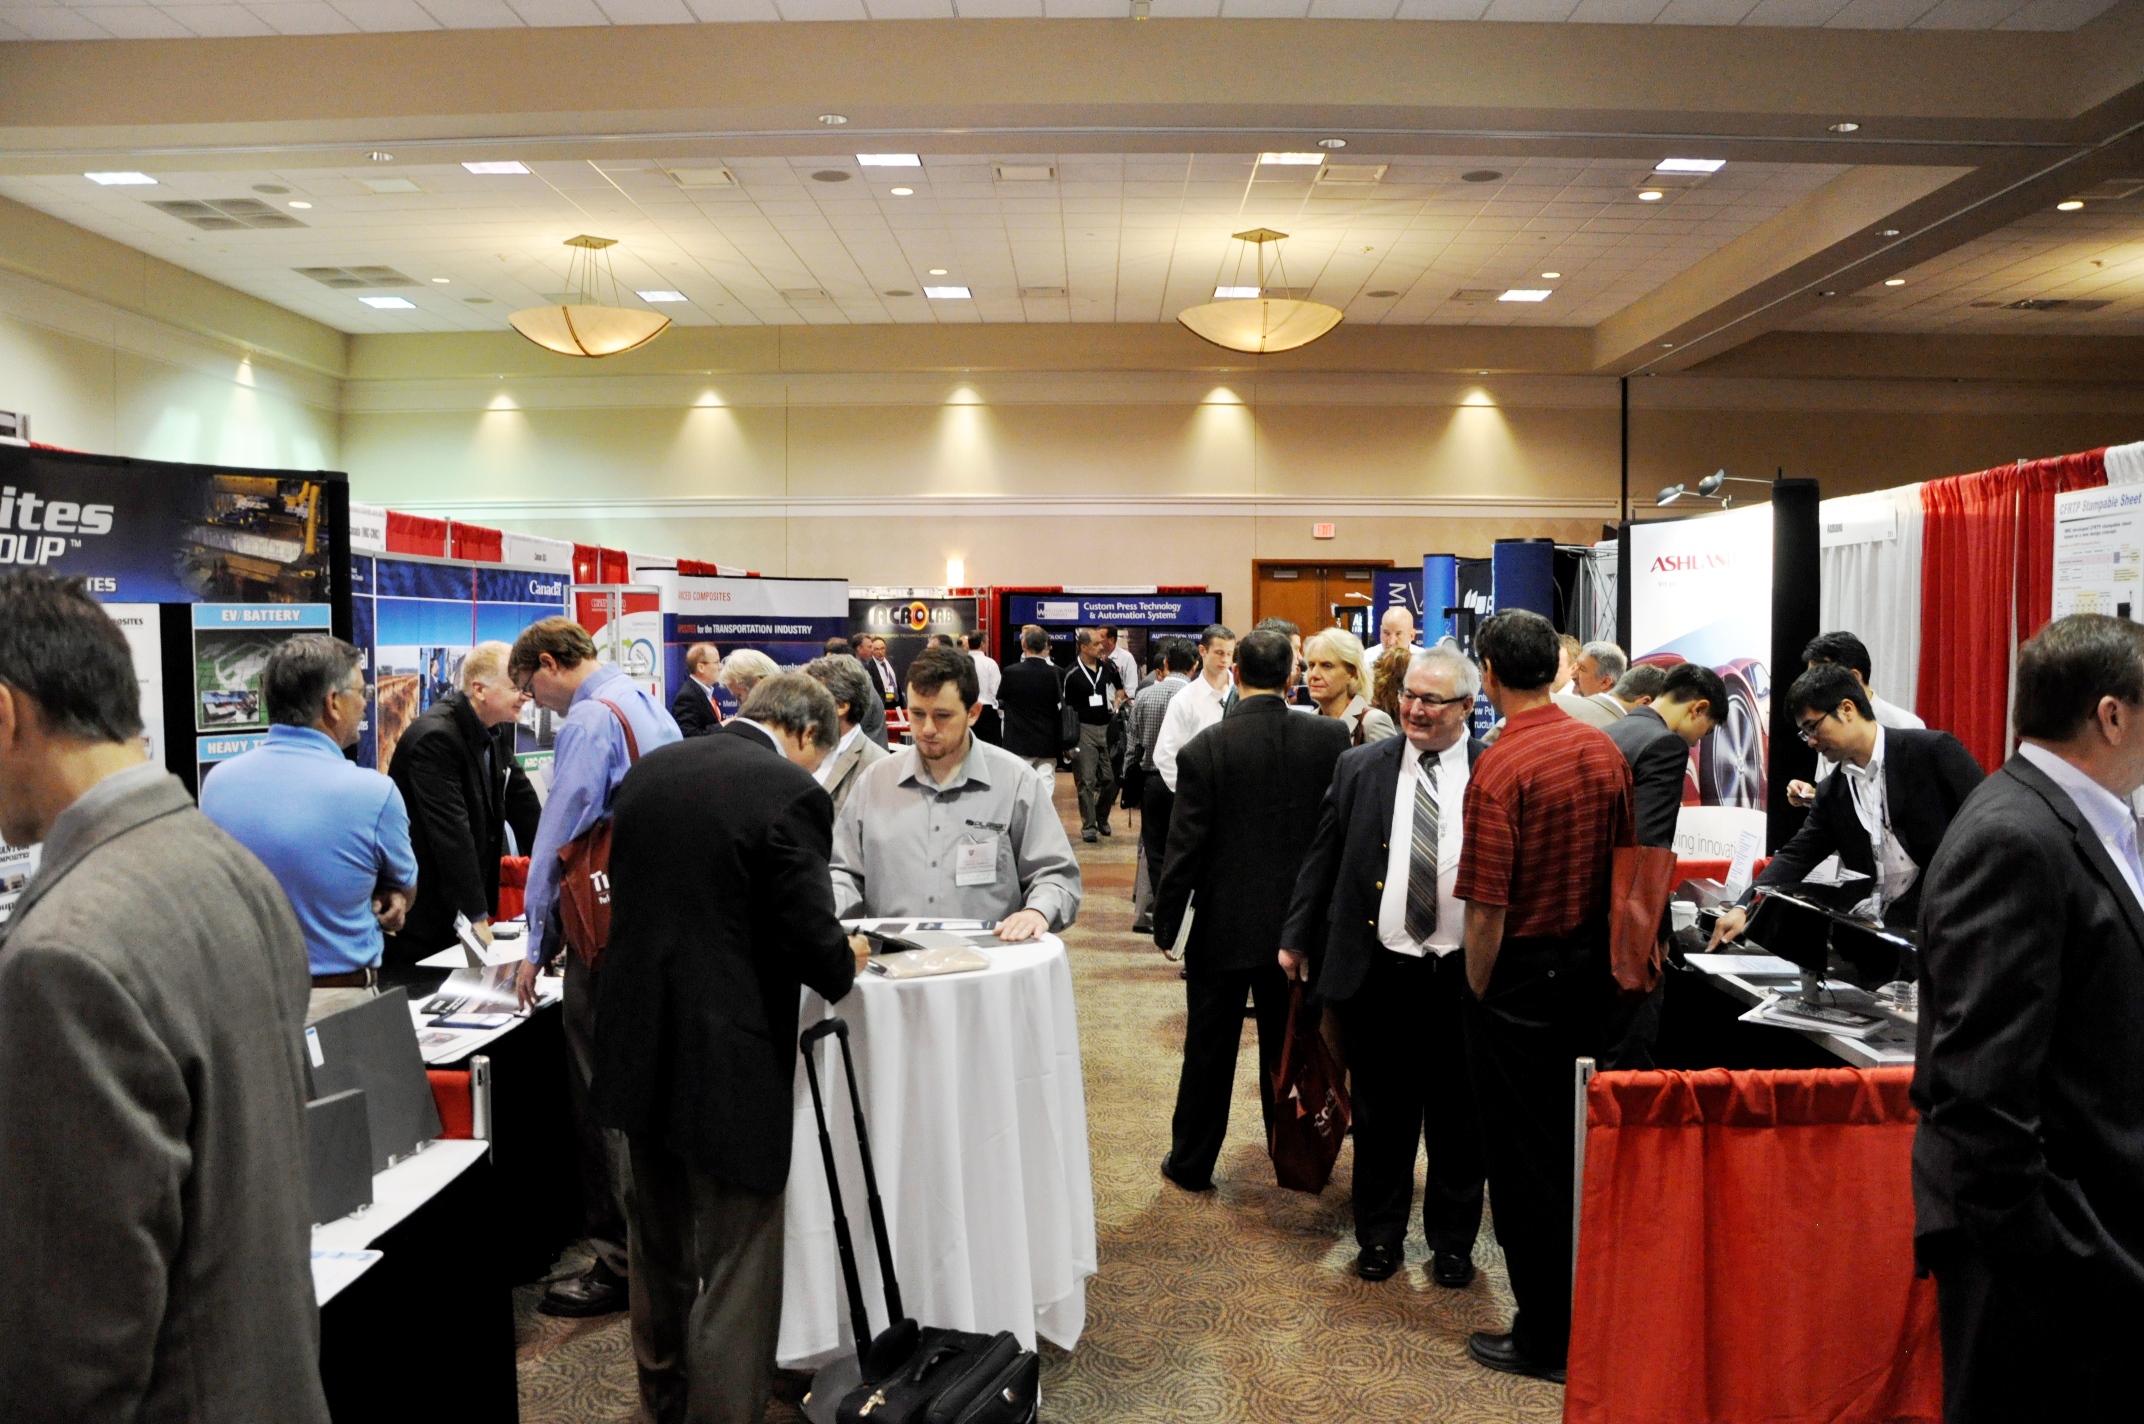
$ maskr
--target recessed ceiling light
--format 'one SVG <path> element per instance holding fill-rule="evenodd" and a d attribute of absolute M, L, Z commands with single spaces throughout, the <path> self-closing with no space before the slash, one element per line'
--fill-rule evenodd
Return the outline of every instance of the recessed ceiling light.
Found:
<path fill-rule="evenodd" d="M 433 284 L 449 284 L 452 279 L 445 277 L 435 277 L 430 279 Z"/>
<path fill-rule="evenodd" d="M 890 190 L 892 196 L 901 197 L 912 196 L 914 192 L 912 188 L 902 186 L 895 187 Z"/>
<path fill-rule="evenodd" d="M 1348 141 L 1343 138 L 1332 137 L 1318 140 L 1319 147 L 1330 150 L 1346 148 Z"/>
<path fill-rule="evenodd" d="M 858 165 L 866 167 L 917 168 L 921 166 L 920 157 L 912 153 L 872 153 L 856 155 Z"/>
<path fill-rule="evenodd" d="M 1717 172 L 1725 166 L 1726 160 L 1720 159 L 1671 157 L 1661 160 L 1653 171 L 1663 173 L 1706 174 Z"/>
<path fill-rule="evenodd" d="M 1307 152 L 1261 152 L 1258 157 L 1258 165 L 1263 166 L 1315 166 L 1323 163 L 1324 157 L 1323 153 Z"/>
<path fill-rule="evenodd" d="M 1497 299 L 1502 302 L 1541 302 L 1549 298 L 1553 293 L 1547 289 L 1510 289 L 1503 292 Z"/>
<path fill-rule="evenodd" d="M 915 293 L 910 289 L 886 289 L 881 294 L 887 297 L 898 298 L 914 297 Z"/>
<path fill-rule="evenodd" d="M 1879 231 L 1877 235 L 1882 238 L 1894 238 L 1900 236 L 1900 230 L 1895 228 L 1887 228 Z"/>
<path fill-rule="evenodd" d="M 470 173 L 481 175 L 526 175 L 531 171 L 519 161 L 498 161 L 465 162 L 461 165 Z"/>
<path fill-rule="evenodd" d="M 1501 179 L 1505 175 L 1500 171 L 1483 169 L 1470 171 L 1460 175 L 1461 181 L 1472 183 L 1482 183 L 1493 182 Z"/>
<path fill-rule="evenodd" d="M 1896 287 L 1906 285 L 1906 279 L 1895 277 L 1890 279 L 1885 280 L 1884 285 L 1888 287 Z"/>
<path fill-rule="evenodd" d="M 925 286 L 923 291 L 926 298 L 945 300 L 962 300 L 971 299 L 971 290 L 966 286 Z"/>
<path fill-rule="evenodd" d="M 357 299 L 363 304 L 376 309 L 389 310 L 402 310 L 413 309 L 415 304 L 399 296 L 365 296 Z"/>
<path fill-rule="evenodd" d="M 941 276 L 948 275 L 948 269 L 937 268 L 928 269 L 928 275 L 937 276 Z"/>
<path fill-rule="evenodd" d="M 1639 201 L 1646 202 L 1656 202 L 1662 200 L 1665 195 L 1662 190 L 1654 189 L 1646 189 L 1638 192 L 1636 196 Z"/>
<path fill-rule="evenodd" d="M 1818 296 L 1827 298 L 1837 296 L 1836 290 L 1832 289 L 1819 290 Z"/>
<path fill-rule="evenodd" d="M 158 180 L 143 173 L 132 171 L 111 171 L 107 172 L 87 172 L 82 176 L 101 186 L 125 186 L 156 185 Z"/>
<path fill-rule="evenodd" d="M 2058 203 L 2056 207 L 2058 211 L 2076 211 L 2081 209 L 2086 205 L 2080 200 L 2072 199 Z"/>
<path fill-rule="evenodd" d="M 1217 286 L 1214 290 L 1214 300 L 1224 300 L 1254 299 L 1260 296 L 1261 287 L 1254 286 Z"/>
<path fill-rule="evenodd" d="M 367 157 L 369 161 L 377 163 L 391 162 L 395 156 L 385 151 L 375 150 L 368 153 Z"/>
<path fill-rule="evenodd" d="M 843 182 L 848 181 L 851 175 L 843 170 L 817 170 L 810 175 L 816 181 L 831 183 Z"/>
<path fill-rule="evenodd" d="M 1850 134 L 1858 131 L 1861 126 L 1857 122 L 1843 121 L 1828 125 L 1829 132 L 1841 134 Z"/>
<path fill-rule="evenodd" d="M 637 290 L 636 295 L 645 302 L 652 304 L 683 303 L 688 299 L 680 292 L 664 289 L 653 289 L 649 290 Z"/>
<path fill-rule="evenodd" d="M 1367 292 L 1368 297 L 1375 299 L 1387 299 L 1396 298 L 1400 293 L 1395 289 L 1380 289 Z"/>
<path fill-rule="evenodd" d="M 303 210 L 307 210 L 311 209 L 313 205 L 309 202 L 300 200 L 293 200 L 286 205 L 293 209 Z"/>
<path fill-rule="evenodd" d="M 848 116 L 837 113 L 823 113 L 816 118 L 820 124 L 830 127 L 835 127 L 846 125 L 849 121 Z"/>
<path fill-rule="evenodd" d="M 1562 273 L 1554 271 L 1547 271 L 1540 274 L 1543 279 L 1548 280 L 1555 280 L 1560 279 Z"/>

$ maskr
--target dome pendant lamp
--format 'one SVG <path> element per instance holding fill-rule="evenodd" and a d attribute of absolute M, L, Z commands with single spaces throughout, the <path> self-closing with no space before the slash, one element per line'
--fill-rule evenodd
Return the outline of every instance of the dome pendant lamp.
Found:
<path fill-rule="evenodd" d="M 1312 301 L 1266 296 L 1267 246 L 1273 244 L 1272 264 L 1284 290 L 1285 276 L 1277 245 L 1289 235 L 1266 228 L 1258 228 L 1232 235 L 1235 240 L 1251 244 L 1258 254 L 1258 285 L 1247 295 L 1232 296 L 1186 309 L 1177 320 L 1201 338 L 1229 350 L 1253 354 L 1280 352 L 1304 346 L 1326 334 L 1343 319 L 1340 309 Z M 1242 251 L 1237 254 L 1237 278 L 1240 283 Z M 1223 289 L 1243 292 L 1241 285 Z"/>
<path fill-rule="evenodd" d="M 616 240 L 579 234 L 563 244 L 575 250 L 569 260 L 564 302 L 511 313 L 508 321 L 521 335 L 543 348 L 566 356 L 598 358 L 633 350 L 655 339 L 671 324 L 670 318 L 654 311 L 618 307 L 616 283 L 607 251 Z M 611 300 L 609 305 L 600 304 L 602 285 L 607 283 Z"/>

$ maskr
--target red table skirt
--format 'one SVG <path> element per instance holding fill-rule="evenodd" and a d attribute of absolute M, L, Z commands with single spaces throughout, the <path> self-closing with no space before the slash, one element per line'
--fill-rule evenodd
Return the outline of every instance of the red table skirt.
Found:
<path fill-rule="evenodd" d="M 1941 1419 L 1941 1382 L 1934 1282 L 1915 1277 L 1910 1162 L 1915 1116 L 1907 1100 L 1910 1068 L 1606 1073 L 1592 1079 L 1565 1420 L 1570 1424 L 1879 1424 Z"/>

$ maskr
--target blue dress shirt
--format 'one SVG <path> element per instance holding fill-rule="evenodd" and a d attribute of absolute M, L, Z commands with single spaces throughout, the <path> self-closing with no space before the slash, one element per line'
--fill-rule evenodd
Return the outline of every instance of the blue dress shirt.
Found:
<path fill-rule="evenodd" d="M 525 894 L 527 957 L 532 963 L 546 964 L 557 952 L 551 923 L 558 901 L 559 852 L 609 812 L 614 794 L 632 764 L 623 732 L 605 701 L 615 705 L 631 723 L 640 756 L 683 738 L 671 714 L 615 665 L 604 664 L 580 684 L 556 736 L 549 785 L 531 859 Z"/>
<path fill-rule="evenodd" d="M 384 937 L 372 910 L 372 896 L 381 889 L 414 889 L 417 873 L 406 807 L 398 788 L 386 775 L 352 764 L 329 737 L 316 729 L 281 725 L 271 728 L 265 744 L 213 768 L 201 784 L 201 811 L 261 860 L 287 894 L 304 934 L 313 975 L 341 974 L 378 963 Z"/>

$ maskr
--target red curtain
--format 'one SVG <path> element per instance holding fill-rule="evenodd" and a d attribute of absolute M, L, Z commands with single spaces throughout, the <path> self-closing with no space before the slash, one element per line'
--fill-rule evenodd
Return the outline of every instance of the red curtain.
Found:
<path fill-rule="evenodd" d="M 600 551 L 600 583 L 622 584 L 631 582 L 630 556 L 627 552 L 605 548 Z"/>
<path fill-rule="evenodd" d="M 503 531 L 454 521 L 451 526 L 452 557 L 475 562 L 499 562 L 503 560 Z"/>
<path fill-rule="evenodd" d="M 600 577 L 602 551 L 599 547 L 576 543 L 573 547 L 573 577 L 576 584 L 594 584 L 602 581 Z"/>
<path fill-rule="evenodd" d="M 1598 1074 L 1589 1088 L 1585 1171 L 1565 1424 L 1878 1424 L 1941 1418 L 1940 1354 L 1933 1282 L 1914 1276 L 1910 1154 L 1915 1118 L 1907 1099 L 1910 1068 L 1616 1073 Z"/>
<path fill-rule="evenodd" d="M 2103 449 L 1928 482 L 1921 488 L 1924 518 L 1922 579 L 1921 652 L 1916 710 L 1930 726 L 1951 731 L 1991 773 L 2006 759 L 2012 650 L 2047 621 L 2051 607 L 2054 494 L 2105 484 Z"/>
<path fill-rule="evenodd" d="M 387 514 L 386 544 L 389 552 L 432 557 L 446 557 L 448 552 L 448 521 L 403 513 L 390 510 Z"/>

